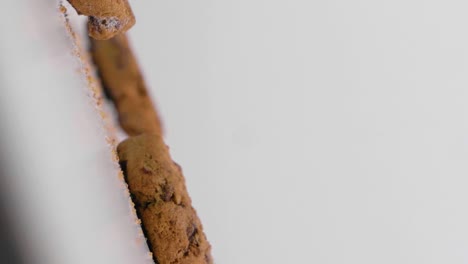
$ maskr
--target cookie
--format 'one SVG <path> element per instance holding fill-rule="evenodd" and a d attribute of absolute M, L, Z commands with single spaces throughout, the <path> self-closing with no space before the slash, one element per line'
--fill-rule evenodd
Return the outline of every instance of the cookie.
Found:
<path fill-rule="evenodd" d="M 212 264 L 211 247 L 203 231 L 202 225 L 192 205 L 186 187 L 184 178 L 181 169 L 171 158 L 167 147 L 159 134 L 143 134 L 139 136 L 131 137 L 119 144 L 117 149 L 123 171 L 144 230 L 150 248 L 158 264 Z"/>
<path fill-rule="evenodd" d="M 129 42 L 125 34 L 120 34 L 109 40 L 97 40 L 90 38 L 91 50 L 91 54 L 94 62 L 97 67 L 103 88 L 113 101 L 116 107 L 118 113 L 120 125 L 128 135 L 133 136 L 145 133 L 151 133 L 162 134 L 161 122 L 153 104 L 135 57 L 129 45 Z"/>
<path fill-rule="evenodd" d="M 74 7 L 78 14 L 89 16 L 88 25 L 88 31 L 90 36 L 96 39 L 104 40 L 111 38 L 117 34 L 125 32 L 133 26 L 136 22 L 135 17 L 127 0 L 67 0 Z"/>

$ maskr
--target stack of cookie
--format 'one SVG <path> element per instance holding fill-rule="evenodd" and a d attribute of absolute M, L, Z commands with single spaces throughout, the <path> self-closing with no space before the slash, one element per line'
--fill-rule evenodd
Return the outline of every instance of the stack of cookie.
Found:
<path fill-rule="evenodd" d="M 125 32 L 135 24 L 135 18 L 127 0 L 68 0 L 78 13 L 88 16 L 88 30 L 90 37 L 92 59 L 96 67 L 103 88 L 113 102 L 117 111 L 119 124 L 129 137 L 117 146 L 117 150 L 122 170 L 150 249 L 155 262 L 161 264 L 209 264 L 213 262 L 210 251 L 211 247 L 205 236 L 201 223 L 191 203 L 180 166 L 171 160 L 168 147 L 164 144 L 160 119 L 150 98 L 148 90 L 131 49 Z"/>

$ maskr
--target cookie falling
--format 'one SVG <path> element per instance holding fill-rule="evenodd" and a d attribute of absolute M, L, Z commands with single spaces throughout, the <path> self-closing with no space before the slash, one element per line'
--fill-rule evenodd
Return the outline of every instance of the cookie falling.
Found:
<path fill-rule="evenodd" d="M 91 54 L 98 71 L 103 88 L 108 92 L 116 107 L 120 125 L 130 137 L 118 145 L 117 151 L 122 169 L 145 234 L 150 249 L 157 264 L 212 264 L 211 247 L 204 233 L 201 222 L 192 204 L 185 184 L 185 180 L 180 167 L 171 159 L 168 148 L 164 143 L 162 136 L 161 122 L 152 103 L 135 58 L 130 48 L 127 37 L 123 34 L 108 40 L 98 40 L 90 39 L 91 45 Z"/>
<path fill-rule="evenodd" d="M 180 168 L 170 157 L 169 152 L 160 135 L 156 134 L 145 134 L 135 137 L 131 137 L 120 144 L 117 149 L 121 165 L 138 214 L 141 220 L 148 243 L 158 264 L 212 264 L 211 248 L 203 231 L 202 225 L 193 207 L 185 185 L 185 181 Z"/>
<path fill-rule="evenodd" d="M 135 17 L 127 0 L 67 0 L 74 7 L 78 14 L 87 16 L 89 17 L 88 24 L 88 31 L 90 36 L 94 38 L 103 40 L 111 38 L 117 34 L 125 32 L 133 26 L 136 22 Z"/>
<path fill-rule="evenodd" d="M 109 40 L 104 41 L 100 40 L 90 39 L 91 49 L 90 49 L 93 60 L 98 70 L 103 88 L 113 101 L 117 110 L 120 125 L 128 135 L 133 136 L 145 133 L 153 133 L 162 134 L 161 124 L 160 119 L 150 98 L 142 75 L 130 46 L 126 34 L 121 34 Z"/>

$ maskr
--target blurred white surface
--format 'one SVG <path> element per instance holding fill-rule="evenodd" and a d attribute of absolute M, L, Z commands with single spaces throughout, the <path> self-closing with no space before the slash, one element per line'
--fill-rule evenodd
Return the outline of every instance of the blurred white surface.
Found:
<path fill-rule="evenodd" d="M 132 0 L 138 23 L 131 33 L 137 53 L 165 122 L 168 142 L 174 157 L 183 167 L 194 203 L 204 223 L 207 234 L 213 245 L 215 258 L 218 264 L 290 263 L 374 264 L 468 263 L 468 191 L 468 65 L 467 2 L 459 0 L 440 1 L 414 0 L 379 1 L 362 0 L 304 1 L 255 0 L 225 1 L 138 1 Z"/>
<path fill-rule="evenodd" d="M 20 251 L 26 263 L 39 264 L 108 264 L 153 263 L 139 226 L 132 216 L 128 192 L 124 183 L 118 176 L 118 164 L 112 160 L 110 147 L 106 143 L 103 125 L 91 97 L 78 59 L 73 54 L 72 40 L 68 37 L 58 7 L 58 1 L 27 0 L 8 2 L 8 8 L 0 8 L 0 30 L 2 34 L 0 45 L 0 119 L 1 123 L 0 144 L 0 172 L 2 203 L 6 200 L 10 210 L 7 216 L 14 219 L 15 234 L 21 245 Z M 8 217 L 2 214 L 1 219 Z"/>

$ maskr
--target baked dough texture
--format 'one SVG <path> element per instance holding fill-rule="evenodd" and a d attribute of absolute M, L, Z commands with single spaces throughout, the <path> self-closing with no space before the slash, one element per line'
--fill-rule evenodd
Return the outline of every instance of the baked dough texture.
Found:
<path fill-rule="evenodd" d="M 204 233 L 203 228 L 188 194 L 181 168 L 171 159 L 168 148 L 163 141 L 161 123 L 160 119 L 151 100 L 145 83 L 135 58 L 130 48 L 129 42 L 125 34 L 120 34 L 108 40 L 98 40 L 90 38 L 91 54 L 98 71 L 102 86 L 114 103 L 116 108 L 120 125 L 130 137 L 118 145 L 117 152 L 122 170 L 127 184 L 150 249 L 157 264 L 212 264 L 211 247 Z"/>
<path fill-rule="evenodd" d="M 151 133 L 162 134 L 162 127 L 160 119 L 153 104 L 135 57 L 130 47 L 128 39 L 125 34 L 120 34 L 111 39 L 103 41 L 90 38 L 91 50 L 91 54 L 94 62 L 97 67 L 103 88 L 110 96 L 116 107 L 118 114 L 119 122 L 124 131 L 130 136 L 139 135 L 143 133 Z"/>
<path fill-rule="evenodd" d="M 211 247 L 203 231 L 202 225 L 192 204 L 185 185 L 185 181 L 180 167 L 171 159 L 168 148 L 164 143 L 161 136 L 157 134 L 144 134 L 135 137 L 131 137 L 120 144 L 117 149 L 123 171 L 144 230 L 148 244 L 158 264 L 212 264 Z"/>
<path fill-rule="evenodd" d="M 88 31 L 90 36 L 96 39 L 104 40 L 111 38 L 120 33 L 124 33 L 135 24 L 136 20 L 131 8 L 127 0 L 67 0 L 74 7 L 78 14 L 89 16 L 88 25 Z"/>

